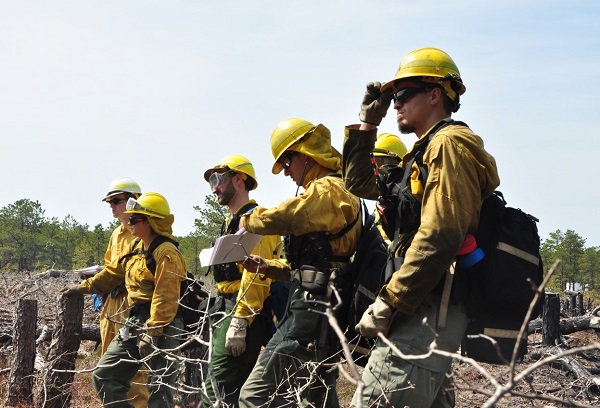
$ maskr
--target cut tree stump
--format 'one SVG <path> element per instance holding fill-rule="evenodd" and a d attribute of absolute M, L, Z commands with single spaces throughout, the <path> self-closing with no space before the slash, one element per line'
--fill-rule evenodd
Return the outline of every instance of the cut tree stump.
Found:
<path fill-rule="evenodd" d="M 13 340 L 13 356 L 9 378 L 6 406 L 15 406 L 25 404 L 31 405 L 33 402 L 33 378 L 35 354 L 35 342 L 37 315 L 37 300 L 31 299 L 19 299 L 17 303 L 16 315 Z"/>
<path fill-rule="evenodd" d="M 559 327 L 560 317 L 560 300 L 557 294 L 551 293 L 547 293 L 545 297 L 545 303 L 542 317 L 543 325 L 542 323 L 543 344 L 549 346 L 553 346 L 558 344 L 560 339 L 560 331 Z"/>
<path fill-rule="evenodd" d="M 36 407 L 53 408 L 69 407 L 71 399 L 71 389 L 74 377 L 74 373 L 77 354 L 80 345 L 83 313 L 83 295 L 77 294 L 63 296 L 58 298 L 59 310 L 56 322 L 56 327 L 53 333 L 52 340 L 47 359 L 47 363 L 40 378 L 36 401 Z"/>

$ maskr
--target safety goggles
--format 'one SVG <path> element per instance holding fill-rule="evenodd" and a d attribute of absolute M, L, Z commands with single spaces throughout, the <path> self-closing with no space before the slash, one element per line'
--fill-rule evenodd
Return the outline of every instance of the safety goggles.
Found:
<path fill-rule="evenodd" d="M 230 170 L 222 173 L 214 172 L 210 175 L 208 181 L 211 188 L 215 188 L 223 183 L 227 180 L 227 178 L 234 174 L 235 174 L 235 172 Z"/>
<path fill-rule="evenodd" d="M 160 218 L 164 218 L 165 214 L 160 213 L 151 209 L 146 208 L 141 205 L 137 202 L 135 198 L 131 197 L 130 197 L 127 202 L 126 207 L 126 211 L 137 211 L 146 213 L 152 215 L 154 215 Z"/>
<path fill-rule="evenodd" d="M 279 162 L 283 168 L 284 169 L 289 169 L 291 165 L 291 160 L 296 154 L 297 153 L 293 151 L 289 151 L 289 152 L 284 153 L 280 159 Z"/>
<path fill-rule="evenodd" d="M 137 214 L 135 215 L 131 215 L 128 219 L 130 225 L 135 225 L 139 222 L 147 219 L 146 218 L 146 217 L 141 215 L 137 215 Z"/>
<path fill-rule="evenodd" d="M 127 198 L 112 198 L 114 199 L 107 200 L 105 201 L 111 205 L 118 205 L 122 203 L 127 201 L 129 199 Z"/>
<path fill-rule="evenodd" d="M 407 102 L 413 97 L 419 93 L 427 92 L 432 88 L 414 88 L 405 88 L 392 95 L 392 98 L 395 103 L 405 104 Z"/>

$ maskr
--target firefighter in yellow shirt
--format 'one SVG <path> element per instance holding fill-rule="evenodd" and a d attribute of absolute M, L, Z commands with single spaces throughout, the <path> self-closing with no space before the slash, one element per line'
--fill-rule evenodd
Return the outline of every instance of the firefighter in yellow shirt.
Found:
<path fill-rule="evenodd" d="M 394 251 L 396 266 L 389 283 L 383 286 L 374 302 L 364 314 L 355 330 L 368 338 L 375 338 L 380 332 L 405 355 L 423 355 L 422 359 L 401 358 L 382 340 L 378 338 L 362 377 L 365 387 L 354 395 L 353 405 L 371 406 L 454 407 L 454 394 L 448 379 L 452 358 L 429 352 L 429 346 L 435 341 L 437 348 L 450 354 L 458 349 L 467 325 L 466 307 L 458 298 L 442 304 L 442 292 L 447 273 L 467 235 L 476 229 L 483 200 L 500 184 L 495 160 L 484 148 L 483 140 L 463 123 L 453 121 L 450 116 L 460 108 L 460 97 L 466 89 L 456 65 L 450 56 L 440 49 L 428 47 L 411 51 L 404 57 L 394 78 L 386 83 L 372 82 L 368 84 L 361 106 L 361 124 L 346 126 L 344 148 L 344 164 L 347 187 L 352 191 L 366 187 L 378 193 L 372 172 L 367 172 L 378 126 L 392 103 L 400 132 L 404 134 L 414 133 L 418 139 L 410 151 L 404 156 L 401 169 L 404 173 L 397 202 L 390 206 L 390 215 L 398 217 L 391 227 L 391 234 L 398 235 L 398 244 Z M 442 309 L 446 324 L 437 325 Z"/>
<path fill-rule="evenodd" d="M 125 325 L 109 345 L 92 375 L 94 386 L 104 406 L 109 407 L 119 406 L 132 407 L 127 395 L 133 379 L 143 364 L 149 371 L 148 387 L 150 391 L 147 407 L 173 407 L 173 397 L 178 369 L 178 362 L 162 350 L 169 350 L 169 354 L 176 354 L 183 330 L 183 320 L 178 312 L 181 282 L 186 278 L 186 262 L 177 247 L 177 242 L 172 233 L 174 218 L 166 198 L 159 193 L 147 192 L 136 198 L 128 198 L 125 213 L 129 216 L 127 225 L 136 239 L 125 256 L 121 257 L 120 266 L 125 272 L 125 285 L 129 307 L 128 318 Z M 105 274 L 87 285 L 78 285 L 67 289 L 64 293 L 106 293 L 122 282 L 122 277 L 114 274 Z M 152 252 L 153 268 L 147 264 L 146 252 Z"/>
<path fill-rule="evenodd" d="M 223 300 L 224 310 L 219 310 L 215 318 L 218 322 L 213 328 L 213 346 L 211 358 L 211 366 L 217 383 L 213 385 L 209 375 L 205 381 L 208 396 L 211 402 L 204 402 L 204 406 L 212 406 L 217 398 L 231 406 L 237 406 L 240 390 L 255 364 L 263 344 L 267 342 L 271 335 L 271 310 L 263 308 L 270 292 L 271 279 L 246 271 L 240 263 L 215 264 L 212 268 L 218 294 Z M 245 156 L 234 154 L 222 158 L 216 165 L 205 171 L 204 176 L 219 204 L 228 207 L 230 213 L 221 228 L 221 235 L 238 233 L 240 217 L 258 205 L 249 196 L 249 192 L 258 186 L 254 168 L 251 162 Z M 281 250 L 281 237 L 277 235 L 265 235 L 251 253 L 269 259 L 278 257 Z"/>
<path fill-rule="evenodd" d="M 129 198 L 138 198 L 142 193 L 139 184 L 132 179 L 127 177 L 114 179 L 109 186 L 106 196 L 102 201 L 106 202 L 110 207 L 114 218 L 119 219 L 122 223 L 112 232 L 105 256 L 104 269 L 93 277 L 81 283 L 81 293 L 104 293 L 93 291 L 94 282 L 105 279 L 104 275 L 113 275 L 120 284 L 110 292 L 102 295 L 103 303 L 99 320 L 101 340 L 101 355 L 103 355 L 129 315 L 129 304 L 127 300 L 127 293 L 124 283 L 124 270 L 118 266 L 118 262 L 121 257 L 129 252 L 132 244 L 135 239 L 127 225 L 129 216 L 126 212 L 126 203 Z M 132 385 L 128 393 L 128 397 L 135 408 L 147 408 L 149 392 L 147 385 L 147 374 L 146 370 L 140 370 L 132 381 Z"/>
<path fill-rule="evenodd" d="M 304 119 L 292 118 L 279 123 L 271 135 L 271 148 L 275 162 L 272 169 L 274 175 L 282 172 L 291 178 L 298 187 L 304 188 L 304 192 L 283 202 L 275 208 L 255 207 L 251 213 L 242 216 L 242 226 L 250 232 L 261 234 L 276 234 L 285 236 L 286 260 L 269 260 L 251 255 L 244 264 L 248 270 L 257 271 L 277 280 L 293 282 L 287 313 L 272 339 L 266 347 L 240 393 L 240 407 L 273 406 L 298 406 L 300 398 L 306 406 L 339 407 L 335 385 L 337 374 L 334 364 L 339 346 L 339 339 L 330 333 L 327 319 L 322 313 L 331 295 L 331 287 L 337 268 L 347 263 L 355 251 L 362 224 L 359 200 L 345 188 L 341 176 L 341 155 L 331 144 L 331 134 L 323 124 L 314 125 Z"/>

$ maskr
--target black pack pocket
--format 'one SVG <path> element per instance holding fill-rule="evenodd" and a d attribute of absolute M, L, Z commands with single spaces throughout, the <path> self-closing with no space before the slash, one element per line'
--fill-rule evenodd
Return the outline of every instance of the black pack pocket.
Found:
<path fill-rule="evenodd" d="M 508 364 L 511 360 L 513 352 L 521 325 L 518 321 L 507 316 L 484 313 L 484 314 L 470 321 L 468 325 L 466 334 L 461 344 L 461 354 L 474 359 L 478 361 L 493 364 Z M 527 352 L 527 332 L 520 341 L 517 355 L 517 359 L 521 359 Z M 497 344 L 496 346 L 491 340 L 485 337 L 493 339 Z"/>

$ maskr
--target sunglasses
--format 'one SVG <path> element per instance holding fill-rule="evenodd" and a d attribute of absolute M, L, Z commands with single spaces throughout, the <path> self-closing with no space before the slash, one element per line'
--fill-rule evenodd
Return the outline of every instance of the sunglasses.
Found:
<path fill-rule="evenodd" d="M 292 152 L 285 153 L 281 158 L 279 161 L 279 162 L 283 168 L 284 169 L 289 169 L 291 165 L 291 160 L 296 154 L 296 152 L 290 151 Z"/>
<path fill-rule="evenodd" d="M 118 205 L 128 200 L 128 198 L 114 198 L 110 200 L 106 200 L 106 202 L 112 205 Z"/>
<path fill-rule="evenodd" d="M 136 225 L 138 222 L 146 220 L 146 217 L 139 215 L 133 215 L 128 218 L 130 226 L 131 225 Z"/>
<path fill-rule="evenodd" d="M 411 98 L 420 93 L 428 92 L 431 88 L 405 88 L 392 95 L 394 103 L 404 104 L 410 100 Z"/>
<path fill-rule="evenodd" d="M 230 170 L 222 173 L 214 172 L 210 175 L 208 181 L 211 188 L 215 188 L 225 182 L 227 179 L 231 174 L 235 174 L 236 173 Z"/>

